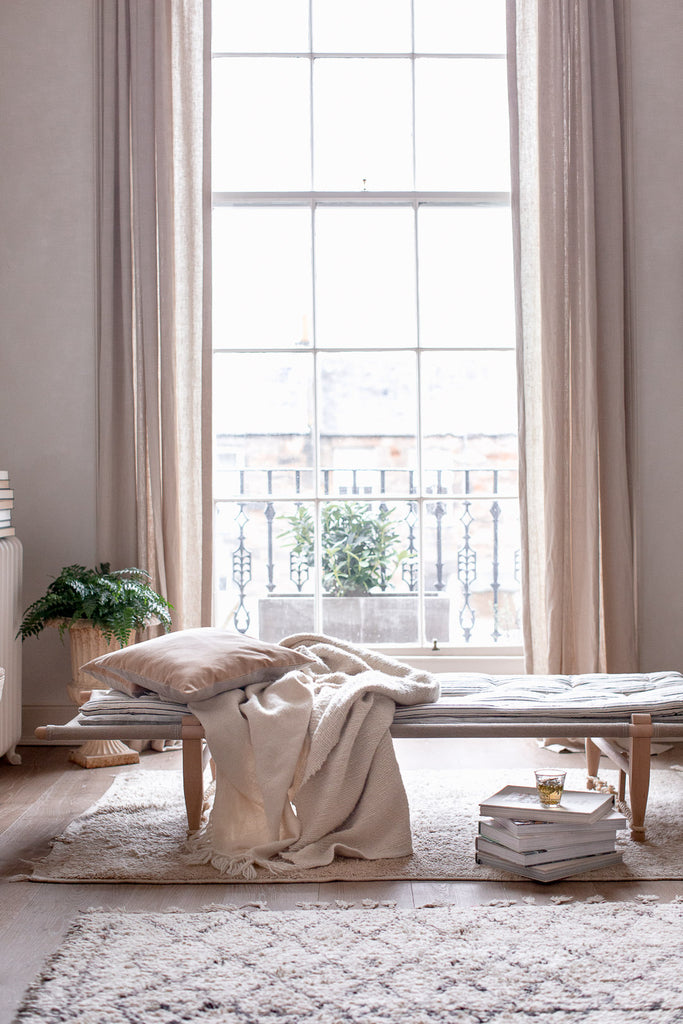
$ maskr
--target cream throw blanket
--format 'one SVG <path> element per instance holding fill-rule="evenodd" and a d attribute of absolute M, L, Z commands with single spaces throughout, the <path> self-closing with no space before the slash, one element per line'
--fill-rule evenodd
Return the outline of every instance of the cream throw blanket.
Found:
<path fill-rule="evenodd" d="M 412 852 L 408 804 L 389 732 L 396 704 L 411 705 L 436 701 L 440 688 L 435 678 L 394 660 L 329 637 L 298 633 L 280 642 L 315 658 L 310 668 L 293 670 L 271 683 L 256 684 L 189 705 L 203 726 L 216 769 L 216 793 L 208 824 L 190 839 L 190 858 L 195 862 L 209 862 L 226 874 L 253 877 L 256 864 L 278 872 L 329 864 L 336 855 L 369 859 L 406 856 Z"/>

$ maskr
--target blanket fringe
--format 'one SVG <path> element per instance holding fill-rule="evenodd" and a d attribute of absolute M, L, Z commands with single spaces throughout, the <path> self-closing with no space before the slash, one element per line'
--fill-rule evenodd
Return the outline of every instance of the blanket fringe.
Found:
<path fill-rule="evenodd" d="M 215 850 L 213 846 L 210 824 L 205 829 L 188 835 L 185 845 L 185 858 L 189 864 L 209 864 L 221 873 L 231 877 L 242 877 L 246 880 L 251 881 L 257 877 L 257 868 L 267 869 L 271 874 L 282 874 L 292 870 L 292 866 L 284 863 L 262 858 L 254 857 L 248 853 L 224 854 Z"/>

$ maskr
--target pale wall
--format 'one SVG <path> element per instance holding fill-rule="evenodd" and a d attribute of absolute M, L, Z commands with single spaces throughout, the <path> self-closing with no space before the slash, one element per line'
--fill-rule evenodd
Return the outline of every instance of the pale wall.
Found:
<path fill-rule="evenodd" d="M 63 565 L 75 562 L 93 564 L 95 553 L 95 379 L 94 56 L 92 0 L 0 0 L 0 243 L 2 250 L 0 278 L 0 468 L 8 469 L 15 492 L 17 533 L 24 545 L 25 570 L 24 605 L 38 597 Z M 25 704 L 65 704 L 64 685 L 69 675 L 68 650 L 51 630 L 23 644 Z"/>
<path fill-rule="evenodd" d="M 95 164 L 94 1 L 85 0 L 1 0 L 0 5 L 0 236 L 3 252 L 0 279 L 0 468 L 9 468 L 16 494 L 16 526 L 25 547 L 25 605 L 42 593 L 51 575 L 70 562 L 95 563 Z M 683 6 L 679 0 L 632 0 L 632 53 L 634 125 L 635 302 L 638 384 L 638 453 L 639 619 L 643 669 L 683 666 L 683 634 L 680 627 L 680 587 L 683 580 L 683 341 L 683 272 L 680 186 L 683 149 L 679 110 L 683 109 Z M 63 705 L 69 658 L 53 633 L 24 644 L 24 700 L 26 705 Z"/>
<path fill-rule="evenodd" d="M 633 207 L 635 214 L 634 306 L 637 350 L 637 404 L 639 633 L 642 670 L 683 669 L 683 203 L 683 132 L 680 125 L 683 106 L 683 5 L 680 0 L 631 0 L 632 29 L 634 186 Z"/>

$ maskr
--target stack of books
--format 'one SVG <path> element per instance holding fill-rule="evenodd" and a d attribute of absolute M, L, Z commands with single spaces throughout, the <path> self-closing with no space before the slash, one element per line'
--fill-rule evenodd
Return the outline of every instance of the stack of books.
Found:
<path fill-rule="evenodd" d="M 532 787 L 508 786 L 480 803 L 480 816 L 475 856 L 477 862 L 542 882 L 549 882 L 594 869 L 621 862 L 622 854 L 616 848 L 616 832 L 627 827 L 627 819 L 615 810 L 611 794 L 586 791 L 564 791 L 559 804 L 548 806 L 540 803 L 536 789 Z"/>
<path fill-rule="evenodd" d="M 15 530 L 13 525 L 14 491 L 10 488 L 9 475 L 7 470 L 0 470 L 0 537 L 15 536 Z"/>

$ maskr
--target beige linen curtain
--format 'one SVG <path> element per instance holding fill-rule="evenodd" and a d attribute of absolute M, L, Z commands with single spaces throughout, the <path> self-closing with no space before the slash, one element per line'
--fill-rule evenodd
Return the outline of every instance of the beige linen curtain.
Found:
<path fill-rule="evenodd" d="M 98 182 L 99 313 L 98 334 L 98 557 L 118 568 L 133 564 L 148 570 L 162 593 L 174 604 L 174 628 L 210 623 L 211 578 L 209 241 L 210 237 L 209 124 L 209 5 L 199 0 L 98 0 L 99 143 Z"/>
<path fill-rule="evenodd" d="M 525 651 L 528 672 L 628 671 L 637 669 L 629 444 L 630 396 L 624 138 L 624 14 L 622 0 L 508 0 L 508 41 L 518 326 L 521 497 Z"/>

